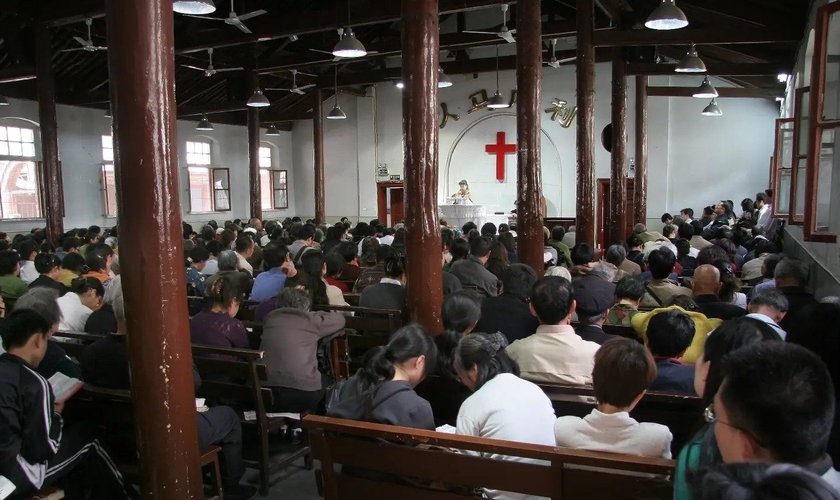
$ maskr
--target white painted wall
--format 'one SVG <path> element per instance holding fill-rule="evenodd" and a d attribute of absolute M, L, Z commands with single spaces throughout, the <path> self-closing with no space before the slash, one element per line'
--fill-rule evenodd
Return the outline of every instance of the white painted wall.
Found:
<path fill-rule="evenodd" d="M 183 220 L 191 223 L 249 217 L 248 143 L 246 127 L 214 124 L 215 131 L 200 132 L 195 130 L 196 121 L 177 121 L 180 193 Z M 101 176 L 101 136 L 110 134 L 111 123 L 101 110 L 58 105 L 57 110 L 60 156 L 62 163 L 65 200 L 65 228 L 94 225 L 111 226 L 116 224 L 116 218 L 103 216 Z M 188 212 L 186 156 L 185 143 L 198 138 L 211 139 L 213 143 L 213 166 L 230 168 L 232 210 L 228 212 L 194 214 Z M 284 218 L 295 213 L 295 170 L 293 164 L 292 132 L 281 132 L 280 136 L 261 138 L 264 143 L 272 145 L 277 153 L 276 168 L 287 169 L 289 182 L 289 211 L 264 211 L 264 218 Z M 37 102 L 9 99 L 10 105 L 0 107 L 0 123 L 17 124 L 21 126 L 37 126 L 38 117 Z M 20 232 L 43 225 L 42 221 L 0 221 L 0 230 L 7 232 Z"/>
<path fill-rule="evenodd" d="M 717 119 L 699 115 L 709 101 L 696 99 L 651 97 L 649 101 L 649 184 L 648 219 L 653 228 L 660 225 L 659 217 L 665 211 L 676 212 L 688 206 L 698 210 L 723 198 L 738 201 L 768 187 L 769 159 L 773 152 L 774 121 L 778 116 L 778 105 L 763 99 L 719 99 L 725 115 Z M 375 166 L 385 162 L 391 174 L 403 174 L 402 91 L 389 82 L 375 86 L 374 97 L 360 98 L 342 94 L 339 100 L 349 119 L 325 124 L 327 215 L 331 220 L 343 216 L 368 220 L 376 217 Z M 439 91 L 439 97 L 461 120 L 451 121 L 440 132 L 439 156 L 440 166 L 438 194 L 440 201 L 456 190 L 459 179 L 469 179 L 475 202 L 488 205 L 489 211 L 510 211 L 516 198 L 516 156 L 508 156 L 505 182 L 495 180 L 495 157 L 485 153 L 484 145 L 495 142 L 497 131 L 505 131 L 508 144 L 516 141 L 515 117 L 507 115 L 513 110 L 468 112 L 470 94 L 485 88 L 491 97 L 496 89 L 495 74 L 486 73 L 473 80 L 472 75 L 453 76 L 455 86 Z M 575 216 L 575 185 L 576 143 L 575 124 L 566 130 L 543 114 L 542 156 L 543 184 L 550 216 Z M 293 133 L 296 191 L 307 196 L 298 195 L 297 214 L 304 218 L 314 215 L 312 167 L 312 121 L 297 122 Z M 555 97 L 575 104 L 575 67 L 557 69 L 545 68 L 543 82 L 543 108 L 547 108 Z M 596 135 L 610 122 L 611 65 L 601 63 L 596 70 Z M 629 131 L 628 145 L 629 157 L 634 157 L 634 79 L 630 79 L 628 111 Z M 596 151 L 596 178 L 609 178 L 610 154 L 598 144 Z M 653 77 L 650 85 L 699 85 L 701 78 Z M 515 72 L 501 73 L 500 90 L 507 97 L 515 86 Z M 727 86 L 725 82 L 714 80 L 714 85 Z"/>

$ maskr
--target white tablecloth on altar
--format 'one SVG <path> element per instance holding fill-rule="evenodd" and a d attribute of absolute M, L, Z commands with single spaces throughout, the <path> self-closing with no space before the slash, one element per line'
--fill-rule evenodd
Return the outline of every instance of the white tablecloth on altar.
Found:
<path fill-rule="evenodd" d="M 446 221 L 448 226 L 461 228 L 466 223 L 471 221 L 476 223 L 479 228 L 486 222 L 486 206 L 482 205 L 449 204 L 445 205 L 439 205 L 439 216 Z"/>

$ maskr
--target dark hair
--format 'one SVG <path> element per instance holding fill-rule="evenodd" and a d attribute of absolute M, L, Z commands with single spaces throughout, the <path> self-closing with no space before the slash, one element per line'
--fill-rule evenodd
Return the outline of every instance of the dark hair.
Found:
<path fill-rule="evenodd" d="M 755 201 L 759 201 L 766 202 L 768 197 L 768 195 L 764 192 L 760 192 L 756 194 Z"/>
<path fill-rule="evenodd" d="M 683 259 L 690 256 L 691 247 L 689 241 L 683 238 L 679 238 L 675 243 L 675 247 L 677 248 L 677 253 L 678 259 Z"/>
<path fill-rule="evenodd" d="M 282 266 L 289 254 L 288 248 L 280 242 L 276 241 L 270 241 L 263 249 L 263 259 L 266 270 L 268 270 Z"/>
<path fill-rule="evenodd" d="M 335 253 L 328 253 L 325 258 L 327 267 L 327 276 L 332 277 L 336 277 L 340 275 L 347 264 L 345 260 L 342 256 Z"/>
<path fill-rule="evenodd" d="M 471 230 L 477 230 L 477 225 L 473 222 L 472 221 L 465 223 L 462 227 L 462 233 L 466 235 L 467 234 L 469 234 Z"/>
<path fill-rule="evenodd" d="M 221 243 L 216 240 L 211 240 L 206 242 L 205 247 L 210 253 L 212 255 L 217 257 L 223 249 Z"/>
<path fill-rule="evenodd" d="M 636 234 L 632 234 L 627 238 L 626 243 L 629 248 L 635 248 L 643 245 L 643 243 L 640 237 Z"/>
<path fill-rule="evenodd" d="M 664 247 L 660 247 L 650 252 L 647 259 L 648 266 L 653 279 L 665 279 L 673 272 L 676 261 L 676 257 L 672 251 Z"/>
<path fill-rule="evenodd" d="M 648 347 L 653 355 L 660 357 L 676 358 L 690 346 L 695 334 L 695 325 L 692 319 L 686 314 L 677 310 L 667 310 L 654 315 L 650 318 L 646 332 L 646 340 Z"/>
<path fill-rule="evenodd" d="M 298 283 L 304 286 L 308 292 L 313 306 L 318 305 L 329 305 L 327 294 L 326 285 L 323 280 L 323 276 L 325 261 L 324 254 L 319 250 L 311 250 L 304 253 L 300 259 L 302 272 L 298 276 Z"/>
<path fill-rule="evenodd" d="M 447 228 L 443 228 L 441 231 L 442 248 L 446 249 L 451 245 L 455 238 L 455 234 L 451 229 Z"/>
<path fill-rule="evenodd" d="M 470 250 L 470 246 L 468 242 L 461 238 L 456 238 L 450 246 L 450 253 L 452 256 L 452 262 L 459 260 L 465 259 Z"/>
<path fill-rule="evenodd" d="M 41 243 L 40 248 L 40 252 L 43 253 L 54 253 L 56 249 L 54 245 L 47 241 L 45 241 Z"/>
<path fill-rule="evenodd" d="M 107 258 L 110 254 L 101 249 L 94 250 L 89 248 L 85 257 L 85 264 L 90 271 L 105 271 L 107 264 Z"/>
<path fill-rule="evenodd" d="M 43 253 L 39 254 L 35 257 L 34 264 L 36 271 L 40 274 L 47 274 L 56 268 L 60 267 L 61 261 L 55 255 Z"/>
<path fill-rule="evenodd" d="M 502 274 L 501 280 L 504 294 L 510 294 L 523 300 L 527 300 L 530 292 L 532 288 L 537 281 L 537 275 L 534 269 L 525 264 L 515 263 L 509 266 Z"/>
<path fill-rule="evenodd" d="M 40 334 L 45 337 L 49 332 L 52 326 L 43 316 L 34 310 L 22 308 L 16 308 L 7 315 L 0 326 L 0 337 L 2 341 L 3 348 L 7 351 L 12 348 L 21 347 L 25 345 L 33 335 Z"/>
<path fill-rule="evenodd" d="M 66 269 L 78 274 L 86 273 L 88 271 L 87 267 L 85 263 L 85 258 L 78 253 L 66 253 L 61 263 L 62 269 Z"/>
<path fill-rule="evenodd" d="M 236 252 L 241 253 L 245 252 L 249 249 L 253 247 L 255 243 L 247 234 L 243 234 L 236 239 L 235 244 L 235 248 Z"/>
<path fill-rule="evenodd" d="M 787 464 L 770 465 L 756 462 L 744 462 L 740 463 L 722 464 L 707 471 L 694 482 L 692 498 L 699 500 L 741 499 L 762 500 L 840 500 L 840 495 L 835 488 L 818 475 L 795 465 Z"/>
<path fill-rule="evenodd" d="M 833 421 L 835 405 L 834 388 L 827 368 L 819 356 L 802 346 L 784 342 L 770 342 L 748 345 L 731 353 L 723 360 L 722 369 L 724 380 L 720 388 L 720 399 L 733 426 L 753 434 L 777 461 L 806 466 L 818 461 L 825 453 Z"/>
<path fill-rule="evenodd" d="M 681 210 L 681 213 L 693 218 L 694 212 L 692 208 L 685 208 Z"/>
<path fill-rule="evenodd" d="M 0 251 L 0 276 L 13 274 L 20 261 L 20 257 L 17 252 L 10 250 L 3 251 Z"/>
<path fill-rule="evenodd" d="M 520 370 L 516 362 L 507 354 L 499 340 L 486 335 L 472 334 L 461 337 L 454 355 L 454 363 L 457 370 L 464 372 L 477 368 L 477 373 L 474 390 L 478 391 L 483 385 L 498 375 L 505 373 L 509 373 L 519 376 Z"/>
<path fill-rule="evenodd" d="M 721 364 L 725 356 L 739 348 L 750 344 L 767 341 L 781 341 L 779 334 L 770 326 L 761 321 L 746 317 L 742 317 L 724 322 L 709 334 L 704 345 L 703 360 L 710 363 L 707 378 L 702 397 L 704 406 L 711 404 L 723 380 L 723 373 Z"/>
<path fill-rule="evenodd" d="M 559 225 L 558 225 L 553 228 L 552 227 L 551 235 L 551 239 L 555 241 L 559 241 L 562 240 L 565 235 L 565 230 L 563 226 Z"/>
<path fill-rule="evenodd" d="M 242 298 L 242 292 L 239 288 L 237 281 L 234 277 L 227 275 L 219 274 L 210 284 L 207 288 L 207 295 L 211 300 L 211 305 L 216 306 L 222 309 L 227 310 L 231 308 L 234 302 L 241 302 Z"/>
<path fill-rule="evenodd" d="M 573 264 L 578 265 L 584 265 L 593 261 L 594 257 L 594 253 L 592 247 L 586 243 L 577 243 L 571 250 L 571 259 Z"/>
<path fill-rule="evenodd" d="M 437 359 L 437 349 L 433 340 L 427 333 L 425 328 L 418 324 L 409 324 L 399 329 L 391 335 L 387 344 L 374 352 L 361 369 L 357 373 L 362 380 L 363 386 L 370 387 L 376 386 L 383 382 L 392 380 L 395 374 L 395 364 L 399 364 L 420 356 L 425 356 L 425 372 L 430 373 L 434 372 Z"/>
<path fill-rule="evenodd" d="M 615 338 L 604 343 L 595 354 L 592 376 L 592 383 L 597 403 L 608 404 L 621 408 L 626 408 L 655 380 L 657 372 L 655 363 L 650 353 L 640 344 L 634 340 L 626 338 Z"/>
<path fill-rule="evenodd" d="M 296 237 L 299 240 L 307 240 L 314 237 L 315 233 L 315 228 L 307 223 L 297 232 Z"/>
<path fill-rule="evenodd" d="M 763 254 L 768 253 L 775 254 L 777 251 L 776 245 L 772 242 L 766 239 L 761 238 L 757 241 L 754 248 L 754 256 L 758 257 Z"/>
<path fill-rule="evenodd" d="M 665 212 L 661 217 L 661 221 L 662 223 L 666 223 L 669 220 L 673 220 L 673 216 L 669 213 Z"/>
<path fill-rule="evenodd" d="M 698 267 L 707 264 L 711 264 L 718 259 L 724 259 L 728 260 L 728 255 L 724 249 L 716 245 L 709 245 L 699 250 L 696 260 Z"/>
<path fill-rule="evenodd" d="M 202 262 L 206 262 L 210 257 L 210 252 L 203 246 L 198 245 L 187 251 L 188 259 L 186 263 L 187 268 L 193 264 L 197 264 Z"/>
<path fill-rule="evenodd" d="M 617 299 L 628 299 L 636 301 L 640 301 L 645 292 L 645 284 L 640 276 L 625 276 L 617 282 L 615 290 L 615 295 Z"/>
<path fill-rule="evenodd" d="M 507 252 L 512 253 L 516 251 L 516 246 L 514 236 L 509 232 L 503 232 L 498 237 L 498 241 L 506 247 Z"/>
<path fill-rule="evenodd" d="M 720 299 L 725 302 L 729 302 L 733 300 L 735 293 L 739 291 L 741 287 L 741 283 L 739 279 L 732 270 L 732 266 L 729 260 L 721 259 L 715 259 L 711 264 L 719 270 L 722 286 L 718 294 Z"/>
<path fill-rule="evenodd" d="M 490 252 L 490 248 L 494 238 L 486 236 L 473 239 L 470 244 L 470 253 L 472 257 L 481 258 L 487 256 Z"/>
<path fill-rule="evenodd" d="M 385 269 L 385 277 L 396 279 L 402 277 L 406 271 L 406 263 L 405 258 L 399 255 L 390 255 L 384 259 Z"/>
<path fill-rule="evenodd" d="M 346 263 L 350 263 L 357 258 L 357 253 L 358 249 L 357 245 L 349 241 L 345 241 L 340 244 L 337 248 L 337 252 L 343 257 Z"/>
<path fill-rule="evenodd" d="M 690 240 L 694 235 L 694 230 L 691 224 L 686 222 L 684 222 L 679 225 L 677 229 L 679 238 L 684 238 L 682 239 Z"/>
<path fill-rule="evenodd" d="M 98 279 L 89 277 L 77 277 L 72 280 L 68 291 L 81 295 L 93 290 L 95 291 L 98 297 L 104 297 L 105 290 L 103 285 Z"/>
<path fill-rule="evenodd" d="M 34 241 L 30 239 L 25 239 L 27 240 L 22 241 L 19 247 L 19 254 L 22 260 L 29 260 L 30 256 L 34 253 L 38 253 L 38 247 Z"/>
<path fill-rule="evenodd" d="M 789 300 L 783 292 L 773 287 L 768 287 L 757 290 L 753 294 L 750 301 L 750 305 L 761 305 L 771 307 L 780 312 L 787 312 L 789 307 Z"/>
<path fill-rule="evenodd" d="M 572 287 L 570 281 L 564 278 L 556 276 L 546 276 L 537 281 L 532 287 L 530 295 L 530 302 L 541 323 L 552 325 L 558 324 L 570 314 L 572 302 L 574 300 Z"/>
<path fill-rule="evenodd" d="M 478 297 L 475 292 L 468 290 L 460 290 L 449 294 L 444 299 L 441 312 L 444 329 L 462 334 L 479 321 L 481 314 L 481 305 Z"/>
<path fill-rule="evenodd" d="M 486 222 L 481 228 L 481 235 L 483 236 L 485 235 L 496 236 L 497 232 L 497 228 L 495 224 L 491 222 Z"/>

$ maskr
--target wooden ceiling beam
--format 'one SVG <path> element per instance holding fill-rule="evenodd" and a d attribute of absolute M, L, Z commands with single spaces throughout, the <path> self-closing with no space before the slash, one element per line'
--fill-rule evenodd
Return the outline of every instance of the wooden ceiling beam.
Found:
<path fill-rule="evenodd" d="M 293 35 L 301 35 L 334 30 L 347 24 L 347 9 L 343 5 L 328 11 L 312 11 L 295 15 L 276 17 L 270 15 L 257 18 L 248 22 L 248 26 L 254 34 L 248 35 L 231 30 L 219 36 L 196 36 L 184 43 L 176 43 L 176 54 L 205 50 L 210 47 L 217 48 L 228 47 L 268 41 Z M 366 7 L 355 6 L 352 22 L 353 27 L 396 22 L 401 20 L 401 7 L 399 2 L 392 0 L 369 0 Z M 484 8 L 509 3 L 511 0 L 439 0 L 439 11 L 441 15 Z"/>
<path fill-rule="evenodd" d="M 780 23 L 780 16 L 771 12 L 772 7 L 766 3 L 760 8 L 756 8 L 742 1 L 722 0 L 681 0 L 680 7 L 687 13 L 687 17 L 692 21 L 692 13 L 705 14 L 711 15 L 723 20 L 727 20 L 775 29 L 784 29 L 785 25 Z"/>
<path fill-rule="evenodd" d="M 784 89 L 743 88 L 716 87 L 720 98 L 772 98 L 783 96 Z M 697 88 L 693 87 L 648 86 L 647 89 L 648 96 L 655 97 L 692 97 Z"/>
<path fill-rule="evenodd" d="M 711 44 L 717 45 L 732 44 L 747 44 L 799 42 L 802 36 L 801 32 L 791 29 L 785 31 L 761 28 L 732 30 L 693 29 L 685 29 L 668 31 L 638 30 L 625 31 L 613 30 L 595 32 L 593 40 L 595 46 L 606 47 L 629 46 L 674 45 L 694 43 L 698 45 Z"/>
<path fill-rule="evenodd" d="M 247 110 L 246 101 L 228 101 L 226 102 L 214 103 L 202 105 L 186 106 L 178 106 L 177 118 L 194 117 L 206 114 L 213 114 L 234 112 Z"/>
<path fill-rule="evenodd" d="M 706 62 L 707 73 L 698 75 L 723 76 L 748 76 L 777 75 L 781 73 L 790 73 L 792 64 L 782 63 L 766 63 L 744 64 L 719 63 L 715 62 Z M 627 75 L 645 75 L 652 76 L 656 75 L 673 76 L 681 76 L 692 75 L 692 73 L 678 73 L 675 71 L 677 64 L 656 64 L 634 63 L 627 65 Z"/>

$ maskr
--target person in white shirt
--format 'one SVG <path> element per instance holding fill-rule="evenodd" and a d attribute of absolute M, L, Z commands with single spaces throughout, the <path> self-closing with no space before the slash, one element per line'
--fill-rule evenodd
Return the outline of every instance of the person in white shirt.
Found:
<path fill-rule="evenodd" d="M 474 393 L 462 403 L 456 422 L 456 434 L 549 446 L 555 445 L 553 428 L 555 416 L 551 401 L 538 386 L 518 377 L 518 366 L 506 353 L 499 338 L 478 334 L 467 334 L 460 339 L 454 355 L 454 367 L 460 381 Z M 515 493 L 486 489 L 487 498 L 500 499 L 531 499 L 536 497 Z M 487 453 L 481 453 L 482 457 L 518 462 L 543 464 L 544 462 L 517 457 Z M 476 455 L 480 453 L 467 452 Z"/>
<path fill-rule="evenodd" d="M 95 311 L 102 307 L 105 290 L 101 282 L 95 278 L 78 277 L 72 281 L 69 292 L 56 300 L 62 313 L 62 318 L 59 324 L 59 331 L 78 332 L 84 332 L 87 318 Z"/>
<path fill-rule="evenodd" d="M 535 283 L 530 293 L 530 310 L 541 322 L 535 334 L 523 339 L 516 340 L 505 351 L 519 365 L 522 377 L 530 381 L 584 385 L 590 384 L 595 354 L 600 346 L 594 342 L 585 341 L 576 334 L 570 323 L 576 307 L 571 284 L 567 279 L 555 276 L 546 276 Z"/>
<path fill-rule="evenodd" d="M 254 240 L 248 234 L 244 234 L 236 240 L 235 249 L 238 260 L 239 261 L 240 269 L 245 270 L 249 275 L 253 276 L 253 266 L 246 260 L 253 255 L 255 244 Z"/>
<path fill-rule="evenodd" d="M 652 355 L 642 344 L 628 338 L 617 338 L 605 342 L 597 352 L 592 376 L 597 408 L 584 418 L 572 416 L 562 416 L 555 421 L 554 429 L 557 446 L 594 451 L 612 452 L 670 459 L 672 435 L 667 426 L 653 423 L 639 423 L 629 415 L 645 394 L 649 385 L 656 379 L 657 370 Z"/>
<path fill-rule="evenodd" d="M 767 231 L 770 227 L 772 223 L 772 205 L 770 204 L 770 200 L 766 193 L 762 192 L 756 194 L 755 206 L 758 210 L 757 220 L 757 224 Z"/>
<path fill-rule="evenodd" d="M 19 253 L 21 258 L 21 264 L 19 277 L 25 282 L 29 284 L 39 277 L 40 273 L 37 272 L 34 263 L 35 256 L 38 254 L 38 250 L 33 240 L 28 240 L 28 239 L 21 242 L 19 249 Z"/>
<path fill-rule="evenodd" d="M 783 319 L 787 313 L 789 306 L 789 301 L 782 291 L 775 288 L 764 288 L 754 294 L 749 304 L 748 308 L 749 312 L 746 316 L 763 322 L 767 324 L 779 334 L 782 340 L 786 339 L 786 331 L 778 325 Z"/>

